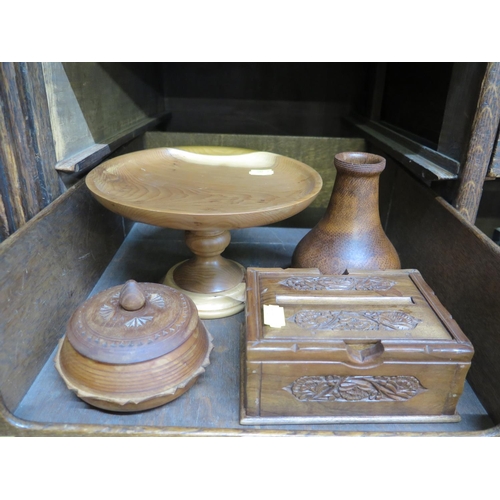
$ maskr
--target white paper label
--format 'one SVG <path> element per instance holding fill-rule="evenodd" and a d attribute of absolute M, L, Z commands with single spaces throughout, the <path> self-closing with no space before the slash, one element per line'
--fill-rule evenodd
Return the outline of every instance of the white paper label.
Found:
<path fill-rule="evenodd" d="M 264 325 L 267 325 L 273 328 L 280 328 L 285 326 L 285 317 L 284 308 L 278 305 L 263 305 L 263 319 Z"/>

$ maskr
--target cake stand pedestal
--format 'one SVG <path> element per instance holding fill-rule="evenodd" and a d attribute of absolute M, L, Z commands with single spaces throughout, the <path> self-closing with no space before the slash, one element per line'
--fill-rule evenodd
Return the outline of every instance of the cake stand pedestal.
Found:
<path fill-rule="evenodd" d="M 188 247 L 196 256 L 177 264 L 170 269 L 165 277 L 164 284 L 181 290 L 193 300 L 197 306 L 199 313 L 205 319 L 225 317 L 239 312 L 244 308 L 245 298 L 245 268 L 236 262 L 225 258 L 220 255 L 228 245 L 231 239 L 230 232 L 226 230 L 216 231 L 186 231 L 185 240 Z"/>

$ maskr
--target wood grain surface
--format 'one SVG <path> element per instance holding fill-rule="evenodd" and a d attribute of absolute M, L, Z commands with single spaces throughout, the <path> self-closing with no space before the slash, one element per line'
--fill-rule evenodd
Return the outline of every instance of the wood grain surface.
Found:
<path fill-rule="evenodd" d="M 385 166 L 385 159 L 379 156 L 366 153 L 351 153 L 347 152 L 335 155 L 335 164 L 338 173 L 329 204 L 323 218 L 299 243 L 293 254 L 292 263 L 293 267 L 306 268 L 317 268 L 324 274 L 342 274 L 348 269 L 400 269 L 399 258 L 392 244 L 385 234 L 381 225 L 379 209 L 379 177 Z"/>
<path fill-rule="evenodd" d="M 298 161 L 271 153 L 259 152 L 236 155 L 207 155 L 166 148 L 156 148 L 118 157 L 104 163 L 92 171 L 86 178 L 87 185 L 97 199 L 110 210 L 133 220 L 169 228 L 189 230 L 210 230 L 233 229 L 268 224 L 291 216 L 299 212 L 311 203 L 322 187 L 321 177 L 310 167 Z"/>
<path fill-rule="evenodd" d="M 58 162 L 55 167 L 58 172 L 62 172 L 68 174 L 76 173 L 81 175 L 97 165 L 113 153 L 121 148 L 127 149 L 132 141 L 137 138 L 137 143 L 142 142 L 144 133 L 148 130 L 155 129 L 168 119 L 170 113 L 164 112 L 150 118 L 146 118 L 130 126 L 107 139 L 107 143 L 103 144 L 94 144 Z"/>
<path fill-rule="evenodd" d="M 495 142 L 492 159 L 490 169 L 490 171 L 488 175 L 490 177 L 496 178 L 500 177 L 500 138 L 499 136 Z"/>
<path fill-rule="evenodd" d="M 0 302 L 2 306 L 0 317 L 0 391 L 9 410 L 14 410 L 51 354 L 74 308 L 84 300 L 115 253 L 125 236 L 122 219 L 105 209 L 91 197 L 82 181 L 68 191 L 0 245 Z"/>
<path fill-rule="evenodd" d="M 121 414 L 101 411 L 86 404 L 68 390 L 54 368 L 52 357 L 45 365 L 28 393 L 13 414 L 9 414 L 0 404 L 0 433 L 15 433 L 21 435 L 112 435 L 135 436 L 236 436 L 240 435 L 287 436 L 299 435 L 332 436 L 392 435 L 409 433 L 413 435 L 459 435 L 473 431 L 480 435 L 495 435 L 498 431 L 479 404 L 475 395 L 467 384 L 458 408 L 463 420 L 459 423 L 437 424 L 361 424 L 257 426 L 249 427 L 239 426 L 239 360 L 244 312 L 227 318 L 204 321 L 214 338 L 214 349 L 211 356 L 211 364 L 193 387 L 183 396 L 162 407 L 139 413 Z M 187 257 L 188 251 L 184 244 L 182 232 L 140 224 L 136 224 L 95 288 L 92 295 L 111 286 L 118 285 L 131 278 L 143 282 L 157 282 L 161 280 L 166 268 Z M 244 266 L 285 267 L 289 265 L 293 249 L 306 231 L 299 229 L 269 228 L 233 230 L 233 241 L 228 250 L 228 257 L 240 261 Z"/>
<path fill-rule="evenodd" d="M 394 191 L 394 195 L 386 230 L 398 251 L 404 267 L 417 268 L 471 341 L 476 351 L 468 378 L 482 402 L 494 419 L 500 418 L 500 397 L 498 391 L 500 380 L 500 370 L 497 360 L 500 355 L 497 342 L 500 307 L 499 300 L 500 292 L 497 288 L 500 281 L 500 248 L 463 217 L 445 201 L 423 186 L 405 172 L 398 170 Z"/>
<path fill-rule="evenodd" d="M 196 256 L 182 263 L 174 269 L 173 276 L 175 283 L 183 289 L 192 292 L 203 294 L 211 294 L 224 291 L 233 288 L 243 281 L 245 272 L 243 267 L 234 261 L 224 258 L 220 255 L 227 247 L 230 241 L 230 231 L 186 231 L 185 240 L 188 247 Z"/>
<path fill-rule="evenodd" d="M 438 145 L 437 151 L 461 163 L 470 138 L 471 127 L 476 109 L 477 102 L 487 65 L 485 62 L 475 62 L 471 63 L 455 62 L 453 67 Z"/>
<path fill-rule="evenodd" d="M 71 316 L 66 329 L 66 335 L 69 342 L 79 354 L 92 360 L 115 365 L 128 365 L 159 358 L 175 350 L 187 342 L 191 336 L 198 336 L 200 325 L 195 305 L 185 296 L 176 290 L 156 283 L 137 283 L 133 280 L 128 280 L 125 284 L 110 288 L 92 297 L 79 306 Z M 144 293 L 144 301 L 142 306 L 136 310 L 126 310 L 120 304 L 122 292 L 127 296 L 127 288 L 133 283 Z"/>
<path fill-rule="evenodd" d="M 166 106 L 161 81 L 161 68 L 158 64 L 144 63 L 67 62 L 43 62 L 43 66 L 50 108 L 51 120 L 57 155 L 57 161 L 67 168 L 71 166 L 65 162 L 80 152 L 95 145 L 105 146 L 112 143 L 119 136 L 127 135 L 131 129 L 138 128 L 147 121 L 166 111 Z"/>
<path fill-rule="evenodd" d="M 321 176 L 323 180 L 323 186 L 317 197 L 306 210 L 311 213 L 311 217 L 316 216 L 316 212 L 321 216 L 329 201 L 336 176 L 336 172 L 333 161 L 335 154 L 345 151 L 365 151 L 365 140 L 360 138 L 291 136 L 269 135 L 225 134 L 195 133 L 167 132 L 147 132 L 144 137 L 144 147 L 149 148 L 205 145 L 226 147 L 247 148 L 258 151 L 266 151 L 293 158 L 314 168 Z M 302 220 L 299 213 L 294 219 Z M 311 227 L 315 223 L 300 227 Z"/>
<path fill-rule="evenodd" d="M 130 219 L 164 227 L 186 230 L 186 243 L 196 256 L 175 269 L 173 279 L 180 288 L 194 293 L 211 294 L 232 289 L 244 280 L 241 266 L 220 256 L 230 241 L 229 229 L 233 229 L 273 223 L 296 214 L 309 205 L 321 189 L 322 181 L 318 173 L 309 166 L 287 157 L 265 152 L 251 152 L 214 146 L 202 149 L 188 149 L 157 148 L 120 156 L 106 162 L 91 172 L 86 179 L 87 185 L 97 200 L 107 208 Z"/>
<path fill-rule="evenodd" d="M 0 63 L 0 107 L 2 111 L 0 118 L 0 136 L 2 144 L 0 151 L 0 230 L 0 241 L 6 238 L 59 196 L 65 189 L 54 168 L 56 161 L 41 63 Z"/>
<path fill-rule="evenodd" d="M 240 422 L 247 424 L 276 423 L 394 422 L 453 421 L 459 419 L 455 412 L 473 353 L 471 344 L 416 270 L 376 272 L 362 271 L 339 276 L 298 273 L 294 270 L 248 268 L 247 274 L 248 292 L 244 363 L 245 371 L 242 383 L 243 408 Z M 282 308 L 285 324 L 278 328 L 263 321 L 261 311 L 269 305 Z"/>
<path fill-rule="evenodd" d="M 196 323 L 187 340 L 175 349 L 159 357 L 135 363 L 120 364 L 109 362 L 100 362 L 82 355 L 76 351 L 66 336 L 61 343 L 55 359 L 55 366 L 69 389 L 82 399 L 92 405 L 102 409 L 120 412 L 135 412 L 155 408 L 171 401 L 181 396 L 193 385 L 209 363 L 209 356 L 212 346 L 204 324 Z"/>
<path fill-rule="evenodd" d="M 35 320 L 40 329 L 30 326 L 29 340 L 20 343 L 17 333 L 25 328 L 19 315 L 11 314 L 7 320 L 11 327 L 2 330 L 2 377 L 0 387 L 0 435 L 52 435 L 195 436 L 199 435 L 218 436 L 254 435 L 271 436 L 317 435 L 334 436 L 410 435 L 417 436 L 442 435 L 499 435 L 498 420 L 491 420 L 467 382 L 458 406 L 463 421 L 451 424 L 342 424 L 334 425 L 242 427 L 238 425 L 239 387 L 238 361 L 244 314 L 206 322 L 215 338 L 212 364 L 188 393 L 164 407 L 145 412 L 119 415 L 95 409 L 80 400 L 68 390 L 54 368 L 52 355 L 45 364 L 39 354 L 48 339 L 54 356 L 56 340 L 64 333 L 64 321 L 60 320 L 59 302 L 73 301 L 64 287 L 54 295 L 49 295 L 40 283 L 50 280 L 66 262 L 60 257 L 88 247 L 89 242 L 82 235 L 93 235 L 92 255 L 100 255 L 114 237 L 116 223 L 106 226 L 100 216 L 115 217 L 91 203 L 92 211 L 83 203 L 81 215 L 76 219 L 65 212 L 66 227 L 59 229 L 64 237 L 43 239 L 43 235 L 52 234 L 41 217 L 29 224 L 42 224 L 32 239 L 24 229 L 10 239 L 13 243 L 20 236 L 31 253 L 44 241 L 53 243 L 46 251 L 52 256 L 38 273 L 38 285 L 23 289 L 19 280 L 2 280 L 2 293 L 13 296 L 22 289 L 18 304 L 34 303 L 41 294 L 46 301 L 45 306 L 51 317 L 39 322 L 40 315 Z M 433 196 L 426 198 L 427 191 L 408 175 L 401 178 L 397 170 L 396 194 L 389 219 L 390 234 L 399 249 L 406 248 L 402 255 L 405 267 L 417 267 L 474 344 L 476 355 L 470 374 L 475 390 L 494 418 L 498 418 L 498 372 L 494 338 L 497 324 L 494 285 L 498 280 L 494 278 L 498 263 L 498 248 L 471 226 L 463 232 L 464 223 Z M 91 294 L 133 278 L 138 281 L 160 282 L 167 268 L 189 256 L 182 232 L 137 224 Z M 247 266 L 289 267 L 292 251 L 307 230 L 276 228 L 234 230 L 227 255 Z M 9 261 L 22 274 L 24 268 L 18 263 L 27 261 L 26 252 L 12 260 L 20 247 L 9 247 Z M 74 276 L 79 284 L 96 275 L 88 267 L 76 267 Z M 73 259 L 81 265 L 102 265 L 86 258 L 83 252 Z M 85 221 L 90 232 L 79 231 L 74 220 Z M 2 265 L 6 262 L 7 241 L 2 247 Z M 67 305 L 73 310 L 84 298 Z M 87 220 L 92 213 L 99 214 L 93 223 Z M 40 335 L 41 327 L 48 328 L 51 333 Z M 58 332 L 50 328 L 56 323 L 60 326 Z M 12 402 L 20 399 L 18 407 Z"/>
<path fill-rule="evenodd" d="M 465 163 L 461 169 L 459 179 L 458 191 L 453 205 L 468 222 L 474 223 L 476 218 L 482 193 L 484 180 L 488 172 L 497 135 L 500 118 L 500 63 L 488 63 L 482 86 L 481 92 L 474 120 Z"/>

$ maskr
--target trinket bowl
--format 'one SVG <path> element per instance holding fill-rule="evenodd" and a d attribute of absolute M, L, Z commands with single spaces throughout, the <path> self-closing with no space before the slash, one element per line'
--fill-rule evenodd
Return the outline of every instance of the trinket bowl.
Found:
<path fill-rule="evenodd" d="M 111 288 L 90 298 L 74 312 L 68 324 L 66 335 L 61 339 L 55 360 L 56 368 L 70 390 L 87 403 L 105 410 L 128 412 L 150 409 L 167 403 L 179 397 L 192 386 L 208 364 L 212 343 L 211 337 L 199 319 L 196 307 L 189 297 L 168 286 L 151 283 L 140 283 L 130 280 L 124 285 Z"/>
<path fill-rule="evenodd" d="M 299 161 L 273 153 L 222 147 L 191 147 L 183 149 L 159 148 L 130 153 L 108 160 L 87 174 L 86 183 L 95 198 L 108 209 L 132 220 L 158 226 L 184 230 L 186 244 L 195 256 L 176 265 L 166 273 L 164 284 L 180 289 L 197 304 L 200 319 L 227 317 L 243 310 L 245 297 L 244 268 L 238 263 L 220 256 L 232 239 L 229 230 L 271 224 L 295 215 L 307 207 L 317 196 L 322 186 L 322 179 L 314 169 Z"/>
<path fill-rule="evenodd" d="M 253 425 L 282 423 L 301 424 L 369 422 L 455 422 L 460 420 L 456 408 L 473 355 L 473 346 L 416 270 L 358 271 L 345 275 L 323 275 L 316 269 L 267 269 L 249 268 L 247 272 L 247 299 L 245 347 L 242 354 L 241 423 Z"/>

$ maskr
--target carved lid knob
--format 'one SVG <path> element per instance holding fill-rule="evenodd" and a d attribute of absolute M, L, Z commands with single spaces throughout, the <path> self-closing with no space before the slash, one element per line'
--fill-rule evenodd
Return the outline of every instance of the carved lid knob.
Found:
<path fill-rule="evenodd" d="M 132 280 L 128 280 L 123 287 L 120 292 L 119 299 L 119 303 L 122 308 L 128 311 L 136 311 L 140 309 L 145 305 L 146 299 L 143 293 L 139 287 L 136 281 Z"/>
<path fill-rule="evenodd" d="M 132 279 L 122 285 L 113 287 L 91 297 L 74 312 L 67 326 L 67 337 L 72 346 L 81 354 L 96 361 L 113 364 L 126 364 L 147 361 L 171 352 L 184 343 L 197 327 L 199 319 L 196 307 L 189 297 L 174 288 L 154 283 L 138 283 Z"/>

